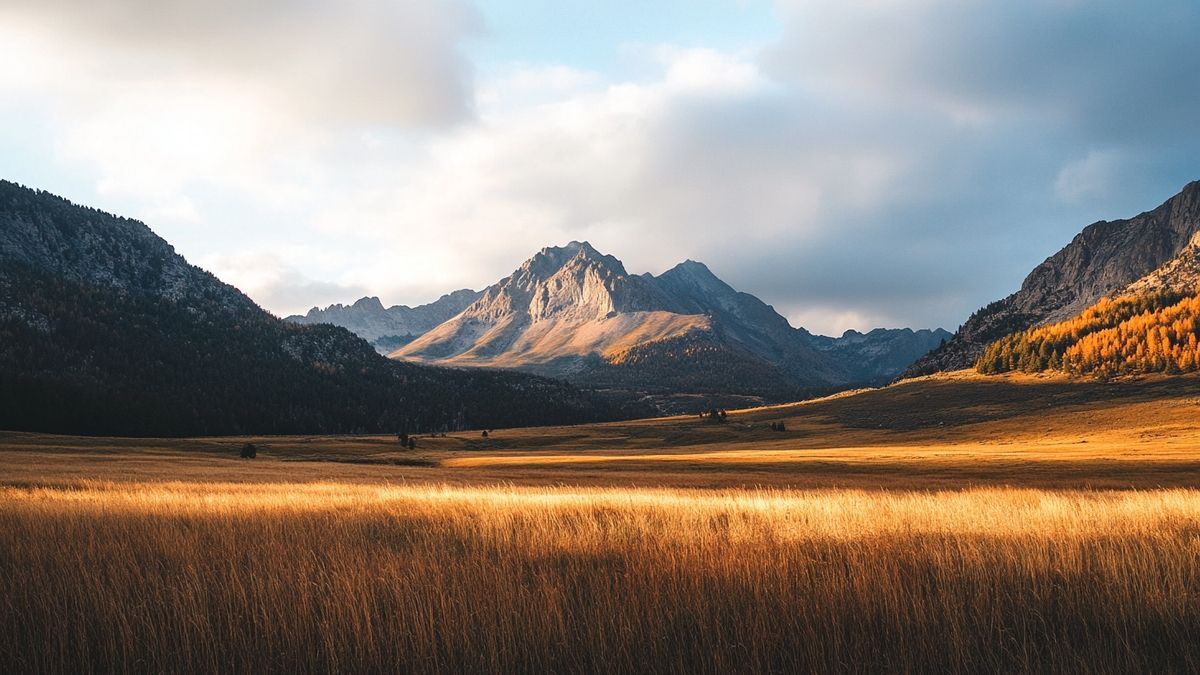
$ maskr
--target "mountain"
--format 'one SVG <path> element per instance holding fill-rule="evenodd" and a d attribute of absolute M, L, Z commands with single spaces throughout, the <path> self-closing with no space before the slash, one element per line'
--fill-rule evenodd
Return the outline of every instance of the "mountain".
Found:
<path fill-rule="evenodd" d="M 1198 232 L 1177 255 L 1111 297 L 1105 297 L 1073 318 L 1042 325 L 1008 335 L 988 345 L 975 366 L 982 373 L 1061 371 L 1077 375 L 1108 377 L 1133 374 L 1195 372 L 1200 367 L 1200 234 Z"/>
<path fill-rule="evenodd" d="M 827 354 L 843 367 L 854 381 L 870 384 L 881 384 L 889 381 L 917 360 L 953 337 L 950 332 L 940 328 L 913 330 L 908 328 L 898 329 L 877 328 L 865 333 L 848 329 L 840 338 L 813 335 L 810 339 L 815 348 Z"/>
<path fill-rule="evenodd" d="M 971 367 L 989 344 L 1007 335 L 1040 325 L 1062 321 L 1075 316 L 1102 298 L 1118 292 L 1171 260 L 1185 249 L 1200 230 L 1200 181 L 1195 181 L 1155 209 L 1126 220 L 1101 221 L 1088 226 L 1067 245 L 1033 270 L 1017 292 L 976 311 L 943 347 L 922 358 L 904 372 L 903 377 Z"/>
<path fill-rule="evenodd" d="M 619 409 L 615 403 L 567 384 L 518 373 L 448 370 L 389 361 L 348 330 L 328 325 L 296 325 L 276 318 L 209 273 L 191 265 L 144 224 L 80 206 L 52 195 L 0 180 L 0 429 L 50 432 L 158 436 L 261 433 L 319 433 L 424 431 L 465 426 L 488 427 L 572 422 L 646 413 L 646 408 Z"/>
<path fill-rule="evenodd" d="M 688 260 L 658 276 L 629 274 L 617 258 L 599 252 L 587 242 L 571 242 L 565 246 L 544 248 L 507 277 L 487 288 L 467 309 L 390 354 L 394 358 L 416 362 L 468 367 L 514 368 L 563 378 L 593 386 L 686 397 L 697 395 L 751 396 L 755 400 L 778 400 L 890 378 L 919 355 L 937 346 L 944 335 L 929 331 L 879 331 L 826 339 L 792 327 L 783 316 L 754 296 L 734 290 L 701 263 Z"/>
<path fill-rule="evenodd" d="M 481 293 L 467 289 L 462 289 L 442 296 L 433 302 L 415 307 L 400 305 L 385 308 L 378 297 L 363 297 L 351 305 L 333 304 L 323 309 L 314 307 L 304 315 L 291 315 L 284 320 L 305 325 L 324 323 L 343 327 L 372 343 L 378 352 L 386 354 L 404 345 L 461 312 L 479 297 Z"/>

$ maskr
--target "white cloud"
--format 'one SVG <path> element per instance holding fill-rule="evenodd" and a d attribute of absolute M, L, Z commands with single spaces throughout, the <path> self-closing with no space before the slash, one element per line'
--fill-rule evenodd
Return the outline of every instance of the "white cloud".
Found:
<path fill-rule="evenodd" d="M 266 252 L 240 252 L 207 256 L 200 261 L 200 265 L 224 281 L 237 287 L 261 305 L 281 315 L 304 312 L 314 306 L 322 306 L 368 295 L 366 289 L 360 286 L 317 280 L 309 277 L 277 254 Z"/>
<path fill-rule="evenodd" d="M 656 78 L 597 87 L 569 87 L 567 93 L 535 105 L 512 107 L 502 97 L 509 87 L 487 88 L 497 93 L 491 105 L 480 110 L 481 122 L 432 140 L 422 161 L 399 167 L 392 177 L 346 195 L 318 218 L 329 231 L 353 232 L 355 237 L 390 237 L 396 250 L 431 251 L 415 257 L 409 269 L 422 278 L 457 275 L 461 282 L 446 281 L 451 286 L 495 280 L 541 246 L 585 238 L 623 258 L 634 271 L 660 270 L 686 257 L 720 258 L 723 252 L 804 240 L 816 234 L 829 210 L 869 211 L 908 160 L 868 145 L 834 147 L 822 132 L 790 119 L 789 103 L 748 57 L 711 51 L 661 47 L 644 50 L 660 68 Z M 559 79 L 539 71 L 506 74 L 505 82 L 547 82 L 547 88 L 558 90 Z M 742 117 L 746 107 L 769 109 L 765 118 Z"/>
<path fill-rule="evenodd" d="M 477 18 L 467 6 L 436 0 L 349 0 L 335 4 L 285 1 L 117 0 L 84 4 L 68 0 L 9 0 L 0 7 L 0 110 L 39 105 L 57 137 L 54 153 L 63 163 L 89 165 L 95 173 L 97 193 L 128 195 L 154 202 L 146 211 L 160 211 L 203 185 L 234 185 L 273 205 L 303 199 L 321 187 L 323 163 L 363 140 L 362 130 L 441 128 L 469 117 L 472 105 L 471 70 L 460 52 L 460 43 L 477 30 Z"/>
<path fill-rule="evenodd" d="M 1082 158 L 1066 164 L 1059 172 L 1055 181 L 1055 191 L 1059 198 L 1071 204 L 1101 198 L 1116 187 L 1120 178 L 1123 157 L 1122 153 L 1112 150 L 1093 150 Z"/>
<path fill-rule="evenodd" d="M 111 0 L 81 3 L 74 0 L 8 0 L 0 11 L 0 16 L 11 31 L 43 38 L 42 51 L 57 52 L 66 49 L 83 57 L 70 60 L 75 76 L 105 85 L 128 83 L 132 78 L 170 80 L 187 86 L 194 78 L 234 81 L 275 106 L 287 109 L 297 116 L 343 124 L 403 125 L 441 123 L 461 119 L 470 111 L 469 69 L 458 48 L 461 39 L 478 31 L 479 20 L 470 8 L 453 0 L 343 0 L 333 3 L 272 0 Z"/>

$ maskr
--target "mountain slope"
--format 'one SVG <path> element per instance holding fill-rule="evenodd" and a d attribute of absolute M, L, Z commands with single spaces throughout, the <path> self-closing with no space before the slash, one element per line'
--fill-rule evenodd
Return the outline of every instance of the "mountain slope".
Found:
<path fill-rule="evenodd" d="M 614 256 L 602 254 L 586 242 L 572 242 L 566 246 L 544 248 L 506 278 L 484 290 L 477 301 L 456 316 L 392 353 L 392 358 L 449 365 L 513 368 L 563 377 L 591 385 L 679 395 L 750 395 L 777 400 L 879 379 L 878 371 L 890 377 L 921 353 L 936 346 L 942 337 L 929 332 L 875 331 L 856 341 L 816 337 L 792 326 L 771 307 L 752 295 L 736 291 L 699 262 L 687 261 L 659 275 L 630 275 Z M 906 350 L 924 341 L 925 349 L 896 365 Z M 864 369 L 862 357 L 873 350 L 880 355 Z"/>
<path fill-rule="evenodd" d="M 306 325 L 325 323 L 343 327 L 367 340 L 382 353 L 388 353 L 409 342 L 456 315 L 477 300 L 481 293 L 467 289 L 462 289 L 442 296 L 433 302 L 415 307 L 400 305 L 384 308 L 378 297 L 364 297 L 350 305 L 334 304 L 323 309 L 314 307 L 305 314 L 286 317 L 287 321 Z"/>
<path fill-rule="evenodd" d="M 327 325 L 303 326 L 280 321 L 210 273 L 192 266 L 141 223 L 72 204 L 63 199 L 0 180 L 0 429 L 131 435 L 172 435 L 430 430 L 464 425 L 501 426 L 608 418 L 619 413 L 608 403 L 561 383 L 514 373 L 448 371 L 388 361 L 350 331 Z"/>
<path fill-rule="evenodd" d="M 982 374 L 993 374 L 1013 371 L 1038 372 L 1054 370 L 1077 375 L 1092 374 L 1104 377 L 1133 374 L 1194 372 L 1200 367 L 1200 296 L 1163 292 L 1140 296 L 1128 295 L 1112 299 L 1105 298 L 1073 319 L 1030 329 L 1007 336 L 989 345 L 978 361 L 977 368 Z"/>
<path fill-rule="evenodd" d="M 1017 292 L 974 313 L 942 348 L 926 356 L 904 372 L 903 377 L 971 367 L 988 344 L 1004 336 L 1037 325 L 1065 320 L 1080 313 L 1103 297 L 1117 292 L 1170 260 L 1186 247 L 1200 229 L 1200 181 L 1196 181 L 1155 209 L 1126 220 L 1101 221 L 1088 226 L 1065 247 L 1034 269 Z"/>
<path fill-rule="evenodd" d="M 1006 336 L 988 345 L 975 366 L 981 373 L 992 374 L 1012 371 L 1037 372 L 1056 370 L 1078 375 L 1088 374 L 1109 377 L 1129 374 L 1194 372 L 1200 367 L 1200 235 L 1196 234 L 1177 255 L 1153 271 L 1127 286 L 1112 298 L 1103 298 L 1073 318 L 1032 328 Z"/>

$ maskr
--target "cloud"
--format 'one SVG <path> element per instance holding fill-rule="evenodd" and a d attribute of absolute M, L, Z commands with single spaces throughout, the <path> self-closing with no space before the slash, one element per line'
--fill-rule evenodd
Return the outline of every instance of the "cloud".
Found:
<path fill-rule="evenodd" d="M 1055 191 L 1060 198 L 1068 202 L 1077 203 L 1085 200 L 1100 198 L 1107 192 L 1116 188 L 1121 172 L 1123 156 L 1117 152 L 1109 150 L 1093 150 L 1081 159 L 1071 161 L 1060 170 L 1055 181 Z"/>
<path fill-rule="evenodd" d="M 155 202 L 147 210 L 161 210 L 204 185 L 233 185 L 278 204 L 303 198 L 321 185 L 324 163 L 362 140 L 365 129 L 425 130 L 443 128 L 471 118 L 473 102 L 472 73 L 460 46 L 481 27 L 473 10 L 457 2 L 430 0 L 353 0 L 331 3 L 260 0 L 173 1 L 131 0 L 79 3 L 68 0 L 9 0 L 0 7 L 0 113 L 39 106 L 55 137 L 53 155 L 65 163 L 92 166 L 98 194 L 129 195 Z"/>
<path fill-rule="evenodd" d="M 261 252 L 244 252 L 209 256 L 201 260 L 201 265 L 224 281 L 237 287 L 261 305 L 282 315 L 301 313 L 314 306 L 323 306 L 337 302 L 343 302 L 348 298 L 357 298 L 368 294 L 365 288 L 351 284 L 343 284 L 313 279 L 289 264 L 279 255 Z"/>
<path fill-rule="evenodd" d="M 401 125 L 443 124 L 464 118 L 470 111 L 470 70 L 458 48 L 462 39 L 480 30 L 479 19 L 469 7 L 452 0 L 347 0 L 331 3 L 272 0 L 115 0 L 81 3 L 70 0 L 7 0 L 1 15 L 10 26 L 49 42 L 50 51 L 68 50 L 81 56 L 70 60 L 76 76 L 107 87 L 170 82 L 188 84 L 194 79 L 233 81 L 244 90 L 300 116 L 340 124 Z"/>
<path fill-rule="evenodd" d="M 753 55 L 659 46 L 635 51 L 658 69 L 645 80 L 602 84 L 580 78 L 550 78 L 545 88 L 554 93 L 531 105 L 510 105 L 500 93 L 480 111 L 480 122 L 434 138 L 421 159 L 345 194 L 317 217 L 328 232 L 348 232 L 367 241 L 390 240 L 392 250 L 427 252 L 405 256 L 404 271 L 416 279 L 444 278 L 446 287 L 479 286 L 502 277 L 540 247 L 583 238 L 623 259 L 630 270 L 659 272 L 688 257 L 703 260 L 734 286 L 757 294 L 817 330 L 840 331 L 851 318 L 863 324 L 949 323 L 956 312 L 968 312 L 996 279 L 980 273 L 974 257 L 997 249 L 995 239 L 976 228 L 1001 226 L 996 217 L 965 227 L 942 197 L 953 190 L 957 199 L 981 197 L 963 166 L 963 156 L 994 151 L 1008 140 L 984 138 L 967 143 L 917 115 L 865 112 L 838 102 L 812 99 L 765 76 Z M 507 73 L 508 81 L 537 82 L 545 73 Z M 980 204 L 995 207 L 1003 195 L 997 194 Z M 514 95 L 529 100 L 527 88 Z M 573 81 L 565 91 L 557 83 Z"/>
<path fill-rule="evenodd" d="M 630 270 L 658 272 L 687 257 L 704 260 L 727 281 L 776 305 L 798 325 L 825 332 L 882 325 L 955 326 L 974 308 L 1014 290 L 1028 270 L 1098 215 L 1117 217 L 1130 202 L 1140 211 L 1179 187 L 1169 182 L 1129 182 L 1124 192 L 1108 190 L 1132 154 L 1114 141 L 1109 150 L 1089 151 L 1099 134 L 1076 140 L 1058 114 L 1032 114 L 1023 105 L 1001 106 L 965 95 L 931 94 L 933 83 L 904 93 L 876 93 L 869 104 L 846 89 L 778 76 L 783 45 L 761 55 L 654 45 L 627 49 L 626 54 L 650 66 L 642 79 L 611 82 L 593 74 L 542 68 L 510 69 L 497 86 L 483 81 L 488 103 L 479 106 L 479 122 L 432 138 L 418 161 L 388 169 L 317 216 L 327 231 L 351 232 L 365 240 L 390 240 L 395 250 L 418 251 L 403 268 L 415 279 L 443 278 L 446 288 L 491 283 L 542 246 L 583 238 L 623 259 Z"/>
<path fill-rule="evenodd" d="M 1162 0 L 1133 4 L 1119 0 L 1013 0 L 1005 3 L 986 0 L 925 0 L 848 3 L 835 0 L 780 0 L 777 4 L 787 23 L 786 35 L 763 58 L 771 75 L 835 95 L 877 103 L 927 108 L 958 122 L 1004 124 L 1035 119 L 1077 136 L 1099 134 L 1133 140 L 1187 133 L 1200 99 L 1200 89 L 1187 86 L 1200 64 L 1193 36 L 1200 25 L 1200 7 L 1189 0 Z"/>

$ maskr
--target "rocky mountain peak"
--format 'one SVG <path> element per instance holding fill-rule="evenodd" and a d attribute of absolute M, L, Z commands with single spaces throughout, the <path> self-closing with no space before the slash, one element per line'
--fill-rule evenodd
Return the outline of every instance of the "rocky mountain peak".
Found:
<path fill-rule="evenodd" d="M 354 302 L 352 306 L 354 309 L 367 311 L 384 311 L 384 307 L 380 299 L 376 296 L 372 296 L 368 297 L 364 297 Z"/>
<path fill-rule="evenodd" d="M 386 353 L 394 350 L 398 338 L 413 339 L 461 312 L 480 296 L 478 292 L 468 289 L 462 289 L 442 296 L 432 303 L 411 307 L 404 305 L 396 305 L 386 308 L 378 297 L 372 296 L 364 297 L 349 305 L 333 304 L 324 308 L 314 307 L 307 314 L 290 316 L 285 319 L 293 323 L 306 324 L 328 323 L 346 328 L 372 343 L 379 352 Z"/>
<path fill-rule="evenodd" d="M 525 262 L 511 275 L 485 290 L 482 297 L 466 311 L 467 315 L 488 322 L 504 320 L 520 324 L 558 318 L 573 322 L 584 322 L 602 319 L 615 312 L 663 310 L 668 303 L 651 281 L 643 277 L 629 275 L 619 259 L 600 252 L 587 242 L 572 241 L 564 246 L 544 248 Z"/>
<path fill-rule="evenodd" d="M 572 241 L 563 246 L 543 248 L 520 267 L 512 278 L 515 282 L 541 281 L 549 278 L 568 266 L 576 269 L 588 267 L 606 268 L 611 274 L 625 275 L 626 273 L 621 262 L 613 256 L 602 254 L 588 242 Z"/>
<path fill-rule="evenodd" d="M 670 381 L 717 391 L 747 386 L 782 391 L 859 382 L 880 382 L 938 343 L 936 336 L 888 331 L 860 337 L 853 345 L 833 338 L 819 338 L 791 326 L 785 318 L 755 296 L 734 290 L 702 263 L 688 259 L 656 277 L 650 274 L 629 275 L 617 258 L 599 252 L 587 242 L 573 241 L 564 246 L 543 248 L 509 276 L 487 289 L 470 308 L 390 354 L 395 358 L 457 366 L 511 367 L 607 386 L 665 387 Z M 741 384 L 729 382 L 732 372 Z"/>
<path fill-rule="evenodd" d="M 711 300 L 736 295 L 736 291 L 718 277 L 703 263 L 689 259 L 678 264 L 657 277 L 660 284 L 671 289 L 675 293 L 682 293 L 689 296 L 694 296 L 698 294 Z"/>

